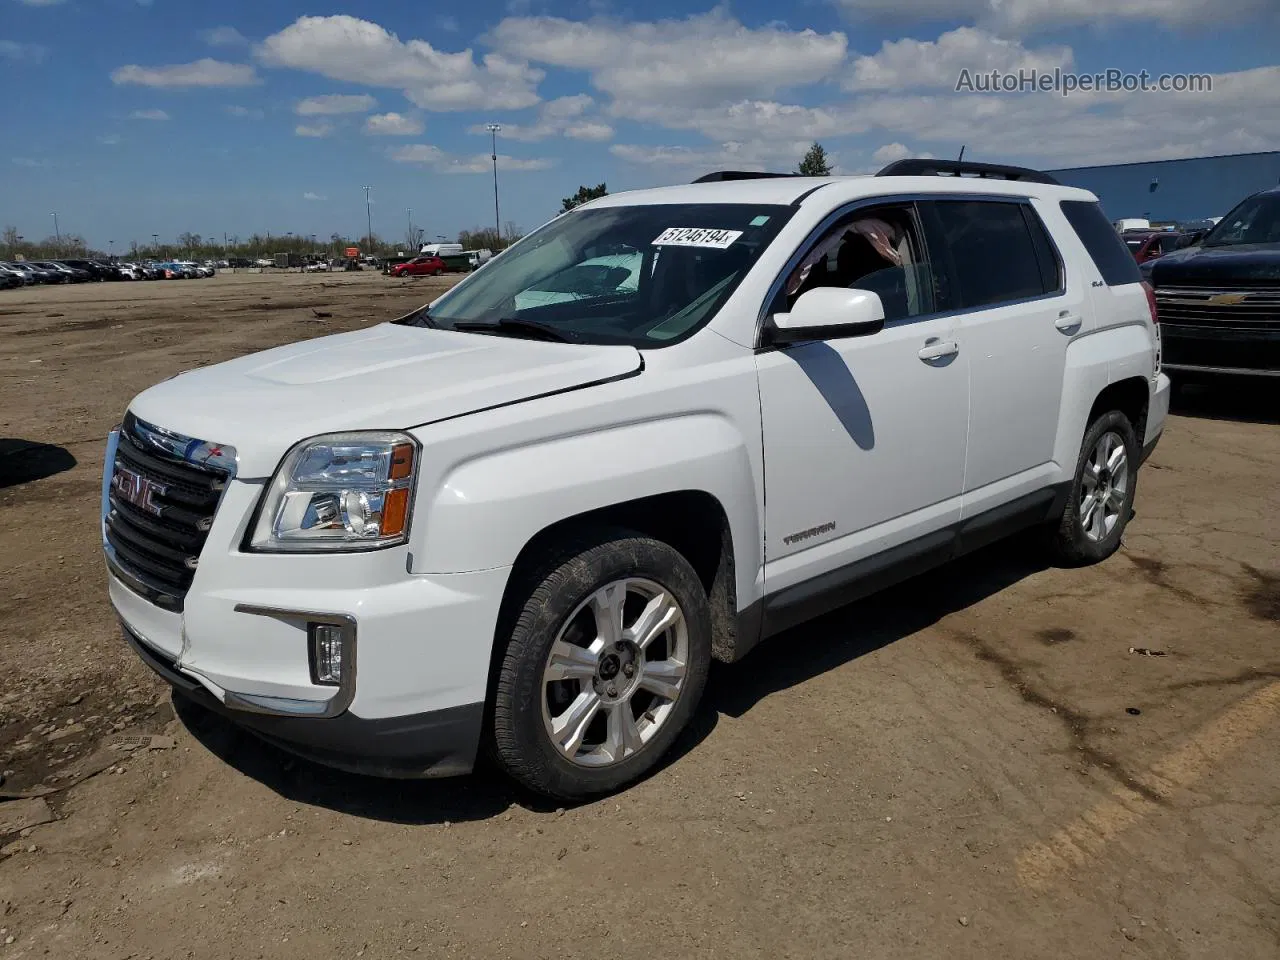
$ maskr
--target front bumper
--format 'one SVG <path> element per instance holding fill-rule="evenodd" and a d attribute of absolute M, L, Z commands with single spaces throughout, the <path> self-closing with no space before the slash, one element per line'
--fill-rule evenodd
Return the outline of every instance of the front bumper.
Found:
<path fill-rule="evenodd" d="M 1280 377 L 1280 329 L 1261 329 L 1219 328 L 1183 325 L 1166 322 L 1161 324 L 1164 368 L 1178 374 L 1235 375 Z"/>
<path fill-rule="evenodd" d="M 206 686 L 184 673 L 164 652 L 152 647 L 122 623 L 123 636 L 145 664 L 184 697 L 292 753 L 342 770 L 369 775 L 395 777 L 443 777 L 469 773 L 478 751 L 484 713 L 484 701 L 404 716 L 366 720 L 347 711 L 328 720 L 237 709 L 212 694 Z"/>
<path fill-rule="evenodd" d="M 316 759 L 343 768 L 390 775 L 434 776 L 465 772 L 472 764 L 479 738 L 498 612 L 510 569 L 506 567 L 455 574 L 412 574 L 408 546 L 360 553 L 306 554 L 244 553 L 240 548 L 265 482 L 229 479 L 201 549 L 189 589 L 167 608 L 152 602 L 111 557 L 108 542 L 108 589 L 113 606 L 138 654 L 174 687 L 251 730 Z M 340 624 L 345 635 L 341 684 L 320 684 L 313 675 L 312 632 L 317 624 Z M 109 449 L 103 483 L 103 516 L 109 512 L 113 458 Z"/>

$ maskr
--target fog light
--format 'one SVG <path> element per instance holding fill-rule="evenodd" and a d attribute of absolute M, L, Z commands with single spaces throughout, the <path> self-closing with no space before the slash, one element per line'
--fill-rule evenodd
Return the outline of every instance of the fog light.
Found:
<path fill-rule="evenodd" d="M 310 637 L 312 683 L 328 685 L 338 685 L 342 682 L 346 645 L 347 631 L 342 625 L 322 623 L 310 623 Z"/>

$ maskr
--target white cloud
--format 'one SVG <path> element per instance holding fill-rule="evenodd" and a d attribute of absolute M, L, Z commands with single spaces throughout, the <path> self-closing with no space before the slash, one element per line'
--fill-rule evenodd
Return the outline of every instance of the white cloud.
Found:
<path fill-rule="evenodd" d="M 1274 8 L 1274 0 L 832 0 L 836 5 L 851 16 L 914 22 L 925 20 L 974 21 L 1025 30 L 1058 25 L 1091 24 L 1107 21 L 1130 20 L 1154 22 L 1174 26 L 1244 20 Z"/>
<path fill-rule="evenodd" d="M 460 26 L 455 16 L 449 15 L 444 15 L 437 20 L 437 24 L 441 30 L 448 32 L 459 32 Z"/>
<path fill-rule="evenodd" d="M 332 79 L 378 87 L 400 88 L 411 102 L 424 109 L 436 111 L 475 109 L 519 109 L 537 104 L 536 86 L 545 74 L 524 63 L 491 53 L 477 62 L 470 48 L 456 53 L 440 52 L 424 40 L 403 41 L 377 24 L 350 16 L 341 15 L 325 17 L 303 17 L 258 45 L 257 56 L 264 65 L 306 70 Z"/>
<path fill-rule="evenodd" d="M 10 40 L 0 40 L 0 58 L 17 63 L 27 63 L 38 64 L 46 58 L 48 52 L 47 48 L 38 44 L 28 43 L 22 43 Z"/>
<path fill-rule="evenodd" d="M 148 109 L 144 110 L 135 110 L 129 116 L 130 119 L 152 121 L 166 121 L 170 119 L 170 115 L 166 111 L 159 109 Z"/>
<path fill-rule="evenodd" d="M 690 108 L 656 102 L 632 110 L 630 119 L 705 136 L 712 145 L 666 147 L 618 145 L 613 154 L 631 163 L 783 170 L 792 168 L 794 145 L 860 136 L 867 150 L 908 143 L 914 156 L 955 156 L 961 145 L 968 144 L 967 157 L 998 162 L 1024 162 L 1034 166 L 1055 167 L 1280 149 L 1280 111 L 1275 111 L 1275 91 L 1280 88 L 1280 65 L 1214 76 L 1212 93 L 1079 93 L 1066 98 L 1054 93 L 1004 94 L 955 94 L 951 89 L 913 93 L 869 92 L 841 103 L 812 107 L 768 101 L 743 101 L 722 106 Z"/>
<path fill-rule="evenodd" d="M 812 30 L 793 31 L 774 25 L 754 29 L 746 27 L 721 8 L 682 19 L 625 23 L 608 18 L 577 22 L 554 17 L 509 18 L 496 25 L 489 38 L 496 47 L 509 55 L 565 68 L 589 71 L 594 86 L 626 104 L 708 105 L 727 100 L 771 95 L 781 89 L 817 83 L 831 76 L 844 61 L 848 41 L 843 33 L 820 34 Z"/>
<path fill-rule="evenodd" d="M 137 65 L 128 65 L 118 68 L 111 73 L 111 80 L 117 85 L 137 85 L 162 88 L 201 87 L 232 87 L 256 85 L 260 82 L 252 65 L 226 63 L 209 58 L 204 58 L 192 63 L 147 68 Z"/>
<path fill-rule="evenodd" d="M 492 171 L 492 160 L 489 154 L 461 155 L 448 153 L 433 145 L 423 144 L 413 144 L 394 149 L 388 154 L 395 162 L 427 166 L 440 173 L 469 174 L 486 173 Z M 548 169 L 554 165 L 554 160 L 547 158 L 517 158 L 498 154 L 498 170 L 503 173 L 517 171 L 534 171 Z"/>
<path fill-rule="evenodd" d="M 106 146 L 114 146 L 120 144 L 122 140 L 121 136 L 117 134 L 110 134 L 106 135 L 101 135 L 96 138 L 97 142 Z"/>
<path fill-rule="evenodd" d="M 612 125 L 586 115 L 594 105 L 594 99 L 585 93 L 563 97 L 544 103 L 539 110 L 534 124 L 503 124 L 500 133 L 501 138 L 525 142 L 535 142 L 555 136 L 564 136 L 574 140 L 601 141 L 611 139 L 614 133 Z M 469 128 L 468 133 L 489 136 L 486 124 L 477 124 Z"/>
<path fill-rule="evenodd" d="M 1274 110 L 1275 90 L 1280 88 L 1280 65 L 1214 76 L 1212 93 L 1090 94 L 1065 98 L 1054 94 L 867 96 L 856 103 L 854 116 L 866 128 L 947 145 L 944 155 L 966 143 L 973 159 L 1021 162 L 1052 168 L 1098 163 L 1109 163 L 1274 149 L 1280 144 L 1280 111 Z"/>
<path fill-rule="evenodd" d="M 368 112 L 378 106 L 375 98 L 367 94 L 357 95 L 332 94 L 306 98 L 295 105 L 294 112 L 300 116 L 333 115 Z"/>
<path fill-rule="evenodd" d="M 902 143 L 895 142 L 882 146 L 872 153 L 872 160 L 878 163 L 885 164 L 912 156 L 913 152 Z"/>
<path fill-rule="evenodd" d="M 712 140 L 730 141 L 803 139 L 809 141 L 865 132 L 869 127 L 857 114 L 851 102 L 814 107 L 757 100 L 744 100 L 712 107 L 687 108 L 658 102 L 631 106 L 625 113 L 629 119 L 657 124 L 670 129 L 698 131 Z"/>
<path fill-rule="evenodd" d="M 258 108 L 249 108 L 242 105 L 228 105 L 223 108 L 225 113 L 231 116 L 236 117 L 258 119 L 262 119 L 264 115 L 264 111 Z"/>
<path fill-rule="evenodd" d="M 857 57 L 844 84 L 846 89 L 857 91 L 937 88 L 954 89 L 961 70 L 966 69 L 974 73 L 996 70 L 1003 72 L 1035 71 L 1050 72 L 1056 68 L 1069 69 L 1073 62 L 1073 53 L 1069 47 L 1051 47 L 1029 50 L 1017 41 L 1002 39 L 981 29 L 962 27 L 943 34 L 935 41 L 902 40 L 885 42 L 875 55 Z"/>
<path fill-rule="evenodd" d="M 371 135 L 404 136 L 414 136 L 422 133 L 424 128 L 423 122 L 419 117 L 404 115 L 394 112 L 372 115 L 367 118 L 364 129 L 365 133 Z"/>
<path fill-rule="evenodd" d="M 314 125 L 300 124 L 295 127 L 295 134 L 302 137 L 319 138 L 327 137 L 332 133 L 334 129 L 332 125 L 326 122 L 322 122 Z"/>
<path fill-rule="evenodd" d="M 610 152 L 625 162 L 646 167 L 672 168 L 680 172 L 673 180 L 680 183 L 690 179 L 690 171 L 705 172 L 728 169 L 754 171 L 774 170 L 781 171 L 794 170 L 812 142 L 806 141 L 776 142 L 752 141 L 727 141 L 716 146 L 693 148 L 682 146 L 659 146 L 620 144 L 610 147 Z"/>
<path fill-rule="evenodd" d="M 232 47 L 246 45 L 250 42 L 233 26 L 220 26 L 202 31 L 201 36 L 209 46 Z"/>
<path fill-rule="evenodd" d="M 47 160 L 25 157 L 12 157 L 11 162 L 15 165 L 27 168 L 36 168 L 47 167 L 49 164 Z"/>
<path fill-rule="evenodd" d="M 614 134 L 614 128 L 606 123 L 595 121 L 584 121 L 567 125 L 563 130 L 564 135 L 572 139 L 588 141 L 603 141 L 611 139 Z"/>
<path fill-rule="evenodd" d="M 303 193 L 303 199 L 307 201 L 323 201 L 327 199 L 327 197 L 318 194 L 310 191 Z"/>
<path fill-rule="evenodd" d="M 19 0 L 19 2 L 27 6 L 36 7 L 54 6 L 65 2 L 65 0 Z"/>

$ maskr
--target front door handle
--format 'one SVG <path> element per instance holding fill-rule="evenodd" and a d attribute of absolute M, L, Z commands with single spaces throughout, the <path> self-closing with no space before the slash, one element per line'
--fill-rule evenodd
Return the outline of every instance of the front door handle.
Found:
<path fill-rule="evenodd" d="M 1069 334 L 1074 333 L 1080 329 L 1082 322 L 1081 316 L 1063 311 L 1055 321 L 1055 326 L 1058 330 Z"/>
<path fill-rule="evenodd" d="M 918 353 L 920 359 L 927 362 L 937 360 L 956 355 L 958 351 L 958 344 L 951 340 L 941 340 L 937 338 L 930 338 Z"/>

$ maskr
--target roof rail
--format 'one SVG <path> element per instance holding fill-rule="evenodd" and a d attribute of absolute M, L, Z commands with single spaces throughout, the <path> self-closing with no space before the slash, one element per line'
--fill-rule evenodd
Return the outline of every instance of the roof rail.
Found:
<path fill-rule="evenodd" d="M 1059 181 L 1048 174 L 1028 168 L 1006 165 L 946 160 L 909 158 L 893 162 L 878 171 L 877 176 L 925 176 L 948 175 L 1021 181 L 1060 185 Z"/>
<path fill-rule="evenodd" d="M 719 171 L 710 173 L 696 179 L 692 183 L 704 183 L 756 179 L 793 177 L 799 174 L 766 172 L 736 171 Z"/>

